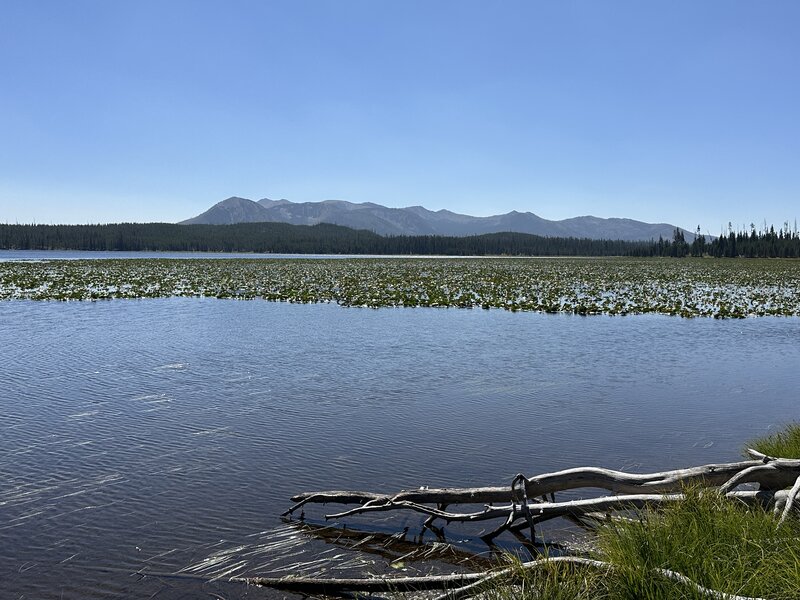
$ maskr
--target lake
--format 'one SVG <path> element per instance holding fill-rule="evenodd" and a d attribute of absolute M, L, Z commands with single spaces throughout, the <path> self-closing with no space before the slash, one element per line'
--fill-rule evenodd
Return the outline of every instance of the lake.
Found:
<path fill-rule="evenodd" d="M 0 310 L 0 588 L 8 598 L 188 598 L 213 592 L 226 598 L 270 595 L 231 584 L 135 575 L 140 570 L 190 573 L 209 577 L 227 573 L 250 576 L 293 572 L 345 574 L 392 571 L 385 558 L 308 535 L 278 517 L 295 492 L 328 489 L 394 490 L 406 487 L 510 484 L 511 477 L 587 464 L 643 471 L 738 459 L 743 442 L 797 417 L 800 382 L 800 319 L 767 317 L 741 320 L 687 319 L 657 315 L 617 317 L 427 308 L 345 308 L 332 304 L 303 304 L 186 298 L 94 302 L 1 302 Z M 422 523 L 415 515 L 347 519 L 348 526 L 392 533 Z M 475 532 L 453 527 L 451 539 L 467 549 L 478 549 Z M 308 510 L 310 523 L 321 523 L 324 509 Z"/>

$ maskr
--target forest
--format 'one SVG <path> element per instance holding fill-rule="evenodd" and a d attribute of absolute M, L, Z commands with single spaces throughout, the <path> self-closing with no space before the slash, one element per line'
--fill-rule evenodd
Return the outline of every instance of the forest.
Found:
<path fill-rule="evenodd" d="M 382 236 L 366 230 L 356 230 L 332 224 L 321 224 L 310 226 L 264 222 L 227 225 L 181 225 L 165 223 L 136 223 L 69 225 L 36 225 L 0 224 L 0 249 L 39 250 L 237 252 L 248 253 L 488 256 L 596 256 L 673 257 L 696 256 L 760 258 L 800 258 L 800 234 L 787 225 L 776 232 L 774 227 L 735 231 L 731 227 L 726 235 L 707 238 L 698 232 L 690 244 L 681 230 L 674 231 L 673 238 L 644 241 L 598 240 L 582 238 L 545 237 L 521 233 L 507 232 L 461 237 L 427 235 L 419 236 Z"/>

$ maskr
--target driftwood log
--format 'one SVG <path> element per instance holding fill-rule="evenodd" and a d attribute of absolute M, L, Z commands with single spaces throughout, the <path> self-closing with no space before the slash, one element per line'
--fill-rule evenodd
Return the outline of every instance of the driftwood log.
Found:
<path fill-rule="evenodd" d="M 504 518 L 504 523 L 484 538 L 489 541 L 499 534 L 525 522 L 533 529 L 534 524 L 558 517 L 580 518 L 590 513 L 607 513 L 660 505 L 681 500 L 685 486 L 698 486 L 716 488 L 729 497 L 749 503 L 759 503 L 789 514 L 800 491 L 800 459 L 771 458 L 750 449 L 753 460 L 708 465 L 647 474 L 635 474 L 595 467 L 576 468 L 530 477 L 518 475 L 509 487 L 443 488 L 423 488 L 390 494 L 356 491 L 335 491 L 307 492 L 292 497 L 294 504 L 283 516 L 289 515 L 308 504 L 356 504 L 352 509 L 326 514 L 325 519 L 340 519 L 359 514 L 403 510 L 418 512 L 429 517 L 423 525 L 435 532 L 435 519 L 445 523 L 486 521 Z M 605 490 L 613 494 L 594 498 L 557 502 L 555 493 L 582 488 Z M 485 505 L 480 511 L 457 511 L 448 508 L 454 505 Z M 756 485 L 758 489 L 736 490 L 744 484 Z"/>
<path fill-rule="evenodd" d="M 585 566 L 606 571 L 613 571 L 615 567 L 611 563 L 581 557 L 563 556 L 543 558 L 523 563 L 517 567 L 500 569 L 489 573 L 468 573 L 414 577 L 372 578 L 367 579 L 335 578 L 326 579 L 299 577 L 267 578 L 245 578 L 235 577 L 230 580 L 258 586 L 271 587 L 287 591 L 331 595 L 345 595 L 355 592 L 367 593 L 384 592 L 404 592 L 438 590 L 448 590 L 444 595 L 438 596 L 433 600 L 459 600 L 470 597 L 481 592 L 487 584 L 510 577 L 520 571 L 534 572 L 555 563 L 565 563 Z M 672 570 L 660 568 L 653 570 L 653 575 L 676 581 L 703 596 L 716 600 L 764 600 L 757 597 L 743 596 L 722 592 L 705 587 L 685 576 Z"/>
<path fill-rule="evenodd" d="M 482 538 L 488 543 L 503 532 L 516 533 L 529 528 L 534 543 L 536 525 L 553 518 L 563 517 L 588 527 L 595 522 L 622 512 L 645 508 L 654 508 L 682 500 L 687 485 L 713 489 L 732 500 L 761 505 L 779 514 L 781 524 L 798 505 L 797 498 L 800 493 L 800 459 L 774 458 L 749 449 L 752 460 L 713 464 L 654 473 L 639 474 L 594 467 L 575 468 L 529 477 L 519 474 L 509 486 L 462 488 L 423 488 L 390 494 L 342 490 L 305 492 L 292 497 L 294 504 L 283 516 L 290 515 L 309 504 L 340 504 L 357 506 L 325 515 L 326 519 L 340 519 L 359 514 L 392 511 L 413 511 L 427 517 L 422 526 L 439 535 L 442 530 L 434 524 L 438 519 L 446 524 L 498 520 L 502 523 Z M 346 579 L 261 578 L 247 579 L 247 583 L 308 592 L 321 591 L 328 594 L 393 590 L 450 589 L 445 598 L 465 598 L 477 594 L 484 583 L 509 574 L 509 569 L 484 573 L 468 573 L 443 576 L 394 578 Z M 653 574 L 681 583 L 703 596 L 717 600 L 742 600 L 746 598 L 702 587 L 679 573 L 664 568 Z M 546 564 L 562 561 L 612 571 L 614 565 L 578 556 L 545 557 L 523 564 L 523 569 L 535 572 Z M 556 493 L 583 488 L 610 492 L 603 496 L 557 502 Z M 478 510 L 467 510 L 468 505 L 484 505 Z"/>

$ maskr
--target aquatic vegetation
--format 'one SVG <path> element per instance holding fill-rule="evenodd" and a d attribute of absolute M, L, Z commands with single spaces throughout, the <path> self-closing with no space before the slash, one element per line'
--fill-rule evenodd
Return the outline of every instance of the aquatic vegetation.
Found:
<path fill-rule="evenodd" d="M 738 318 L 773 315 L 800 316 L 800 260 L 745 260 L 618 258 L 373 258 L 341 259 L 120 259 L 0 263 L 0 300 L 88 300 L 190 296 L 236 299 L 259 299 L 300 303 L 335 302 L 343 306 L 372 307 L 434 307 L 489 308 L 556 313 L 620 315 L 650 313 L 694 317 Z"/>

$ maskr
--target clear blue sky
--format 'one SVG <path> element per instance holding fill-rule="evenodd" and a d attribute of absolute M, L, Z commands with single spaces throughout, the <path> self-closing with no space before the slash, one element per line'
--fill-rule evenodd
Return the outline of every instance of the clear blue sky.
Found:
<path fill-rule="evenodd" d="M 484 1 L 204 1 L 4 0 L 0 14 L 0 222 L 76 223 L 130 221 L 175 221 L 195 215 L 227 196 L 315 201 L 334 198 L 399 207 L 417 204 L 483 216 L 519 209 L 555 220 L 585 214 L 663 222 L 718 233 L 722 224 L 782 223 L 800 216 L 800 1 L 774 1 L 488 2 Z"/>

